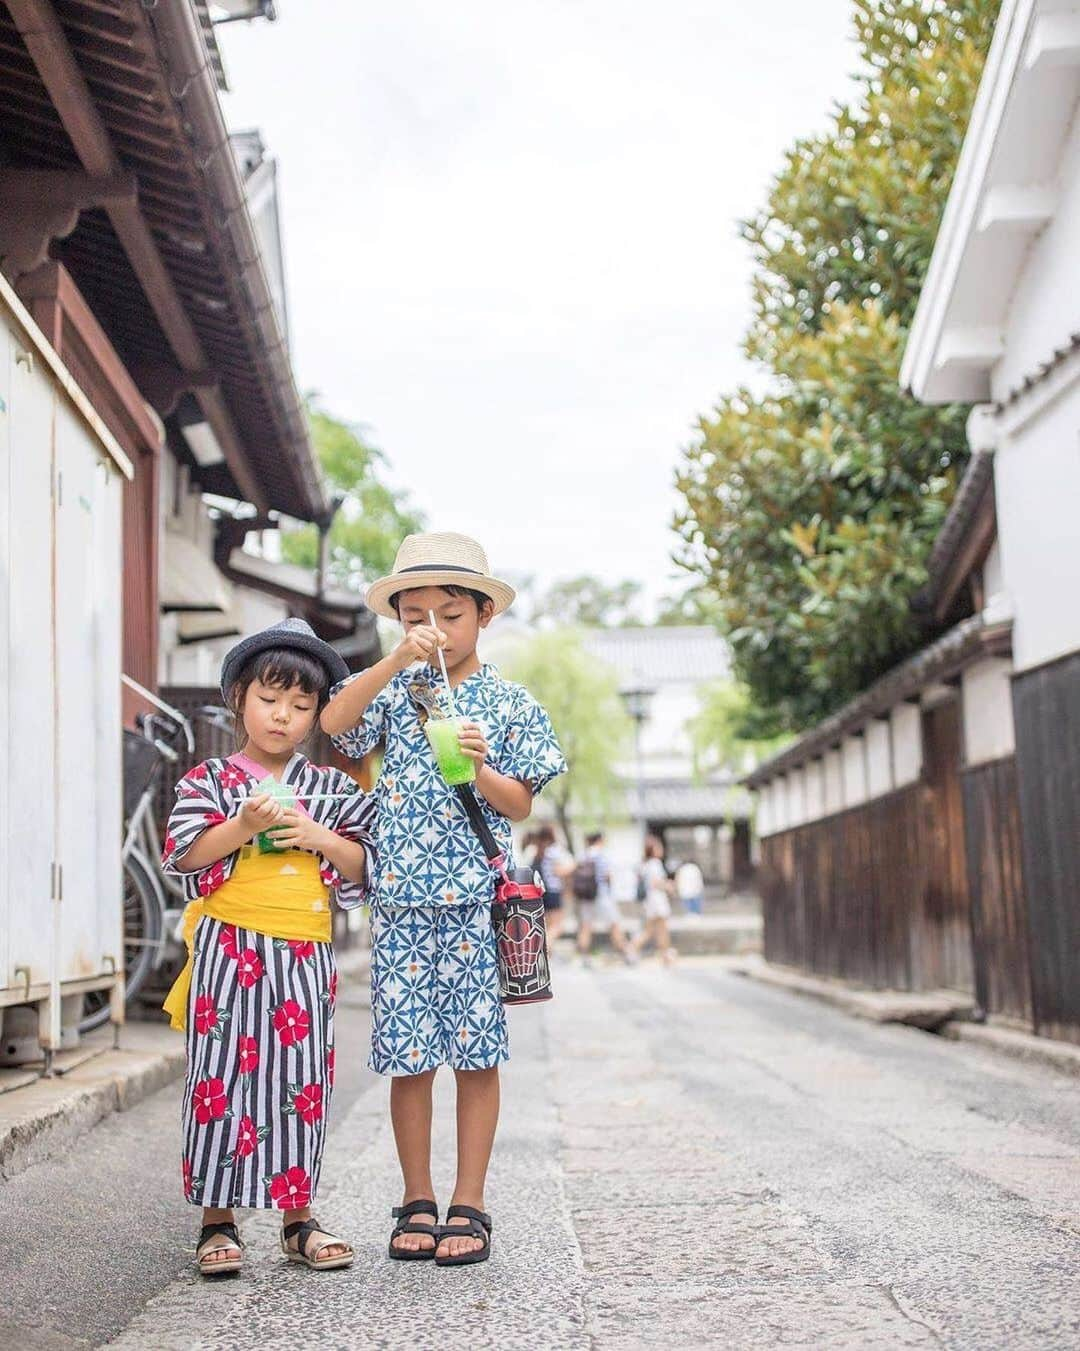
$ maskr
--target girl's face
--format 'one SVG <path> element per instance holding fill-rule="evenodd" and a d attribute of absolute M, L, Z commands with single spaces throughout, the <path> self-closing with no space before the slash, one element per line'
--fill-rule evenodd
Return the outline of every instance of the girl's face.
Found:
<path fill-rule="evenodd" d="M 306 693 L 298 683 L 287 689 L 263 683 L 255 678 L 247 689 L 242 710 L 242 719 L 251 745 L 269 758 L 287 759 L 311 732 L 318 712 L 318 699 L 314 693 Z"/>
<path fill-rule="evenodd" d="M 406 632 L 419 624 L 430 625 L 429 611 L 434 611 L 438 626 L 446 635 L 447 639 L 444 655 L 448 668 L 453 669 L 474 655 L 480 630 L 490 624 L 492 607 L 489 602 L 480 612 L 472 596 L 452 596 L 439 586 L 409 590 L 402 595 L 399 602 L 399 616 Z M 436 657 L 430 664 L 437 667 L 439 661 Z"/>

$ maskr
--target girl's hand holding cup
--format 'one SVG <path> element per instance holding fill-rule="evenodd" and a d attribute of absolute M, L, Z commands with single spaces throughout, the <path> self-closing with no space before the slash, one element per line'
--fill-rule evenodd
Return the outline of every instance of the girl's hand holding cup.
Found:
<path fill-rule="evenodd" d="M 441 630 L 429 625 L 419 624 L 410 628 L 394 651 L 402 669 L 418 661 L 428 662 L 433 660 L 439 648 L 445 647 L 447 640 L 446 634 Z"/>
<path fill-rule="evenodd" d="M 281 803 L 268 793 L 259 793 L 250 797 L 244 802 L 239 815 L 251 838 L 280 822 L 284 813 Z"/>

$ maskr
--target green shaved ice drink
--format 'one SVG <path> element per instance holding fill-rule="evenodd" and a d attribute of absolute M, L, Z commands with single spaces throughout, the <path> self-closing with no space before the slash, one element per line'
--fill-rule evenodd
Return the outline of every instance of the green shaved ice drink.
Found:
<path fill-rule="evenodd" d="M 287 785 L 269 776 L 255 785 L 254 794 L 267 793 L 287 808 L 295 807 L 296 801 L 292 789 Z M 280 825 L 259 833 L 256 837 L 256 843 L 259 853 L 282 852 L 284 847 L 276 844 L 273 837 L 276 830 L 281 829 Z"/>
<path fill-rule="evenodd" d="M 453 786 L 474 782 L 476 773 L 475 762 L 461 750 L 459 739 L 463 721 L 459 718 L 429 719 L 425 725 L 425 731 L 441 772 L 447 784 Z"/>

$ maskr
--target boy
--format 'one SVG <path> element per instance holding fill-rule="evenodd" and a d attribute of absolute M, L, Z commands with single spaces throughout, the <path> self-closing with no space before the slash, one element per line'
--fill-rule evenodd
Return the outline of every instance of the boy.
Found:
<path fill-rule="evenodd" d="M 366 603 L 375 613 L 401 620 L 405 636 L 393 652 L 373 667 L 337 685 L 320 721 L 341 751 L 358 758 L 385 742 L 385 758 L 376 791 L 378 852 L 372 910 L 372 1070 L 391 1076 L 391 1115 L 404 1184 L 403 1205 L 395 1210 L 388 1256 L 396 1260 L 434 1259 L 440 1266 L 475 1264 L 489 1257 L 491 1221 L 484 1209 L 484 1187 L 499 1109 L 498 1065 L 509 1055 L 490 914 L 495 879 L 454 791 L 443 780 L 418 718 L 415 685 L 444 696 L 437 652 L 442 649 L 457 712 L 464 719 L 459 746 L 476 764 L 475 789 L 485 817 L 509 860 L 512 849 L 510 825 L 531 815 L 533 796 L 567 767 L 546 713 L 522 687 L 505 681 L 476 655 L 479 632 L 515 599 L 512 587 L 490 575 L 485 553 L 475 541 L 457 534 L 410 535 L 399 549 L 393 573 L 369 586 Z M 458 1173 L 446 1224 L 439 1227 L 430 1169 L 433 1078 L 441 1063 L 453 1067 L 457 1081 Z"/>

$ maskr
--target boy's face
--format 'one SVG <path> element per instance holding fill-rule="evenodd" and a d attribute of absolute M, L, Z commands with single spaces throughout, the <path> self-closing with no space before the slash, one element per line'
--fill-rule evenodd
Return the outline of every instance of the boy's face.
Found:
<path fill-rule="evenodd" d="M 429 611 L 434 611 L 438 627 L 446 634 L 447 644 L 443 651 L 448 668 L 452 669 L 470 658 L 475 652 L 480 630 L 487 627 L 492 617 L 493 607 L 489 601 L 480 612 L 476 603 L 471 596 L 453 596 L 439 586 L 408 590 L 401 595 L 399 603 L 399 616 L 406 632 L 418 625 L 430 625 Z M 436 656 L 429 664 L 437 666 L 438 660 Z"/>

